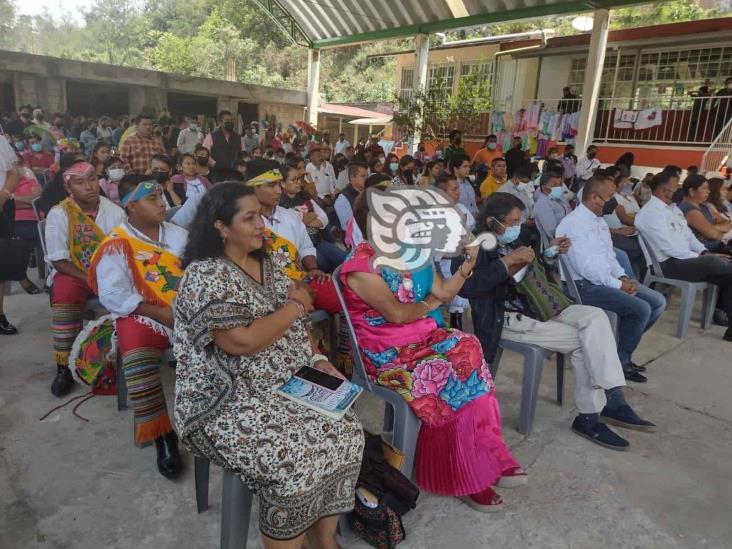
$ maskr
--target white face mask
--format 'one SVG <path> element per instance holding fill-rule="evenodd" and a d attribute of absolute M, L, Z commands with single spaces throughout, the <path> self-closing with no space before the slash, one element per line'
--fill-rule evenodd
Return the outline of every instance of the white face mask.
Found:
<path fill-rule="evenodd" d="M 125 170 L 121 168 L 116 168 L 114 169 L 109 169 L 108 172 L 109 177 L 111 181 L 117 181 L 121 180 L 124 176 L 125 174 Z"/>
<path fill-rule="evenodd" d="M 189 125 L 189 129 L 193 131 L 197 131 L 198 127 L 197 124 L 192 123 L 190 124 Z"/>

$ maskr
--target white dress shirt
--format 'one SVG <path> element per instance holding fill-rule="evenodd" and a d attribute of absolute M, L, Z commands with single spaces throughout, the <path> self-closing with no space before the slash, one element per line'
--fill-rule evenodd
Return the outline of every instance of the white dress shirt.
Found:
<path fill-rule="evenodd" d="M 593 175 L 595 170 L 601 166 L 600 161 L 596 158 L 590 159 L 584 156 L 578 160 L 576 168 L 576 176 L 580 179 L 585 180 L 589 180 Z"/>
<path fill-rule="evenodd" d="M 133 277 L 124 254 L 118 254 L 106 254 L 100 259 L 96 270 L 100 303 L 116 318 L 128 316 L 145 300 L 135 287 Z M 188 232 L 184 229 L 171 223 L 162 222 L 160 232 L 160 240 L 156 242 L 151 240 L 131 226 L 128 222 L 124 222 L 122 225 L 129 235 L 145 243 L 155 245 L 180 258 L 187 242 Z"/>
<path fill-rule="evenodd" d="M 514 195 L 521 200 L 525 207 L 525 209 L 522 213 L 522 221 L 535 218 L 533 210 L 534 206 L 533 191 L 533 186 L 529 183 L 515 185 L 510 179 L 498 189 L 498 192 L 502 192 Z"/>
<path fill-rule="evenodd" d="M 290 209 L 275 206 L 271 219 L 263 215 L 262 218 L 266 226 L 279 235 L 293 243 L 297 247 L 298 257 L 301 261 L 306 257 L 311 256 L 316 256 L 316 251 L 298 212 Z"/>
<path fill-rule="evenodd" d="M 659 262 L 663 262 L 670 258 L 687 259 L 698 257 L 706 248 L 693 234 L 689 228 L 683 212 L 673 203 L 667 205 L 656 196 L 652 196 L 635 217 L 635 226 L 642 234 L 655 253 Z"/>
<path fill-rule="evenodd" d="M 352 207 L 350 203 L 346 197 L 341 193 L 336 199 L 334 204 L 334 208 L 340 224 L 341 228 L 345 230 L 349 219 L 353 217 L 353 212 Z"/>
<path fill-rule="evenodd" d="M 345 151 L 350 145 L 349 141 L 344 139 L 343 141 L 336 141 L 335 145 L 334 146 L 334 154 L 340 154 L 345 152 Z"/>
<path fill-rule="evenodd" d="M 342 191 L 346 187 L 347 187 L 350 182 L 348 174 L 348 168 L 346 167 L 340 171 L 338 175 L 335 186 L 335 191 Z"/>
<path fill-rule="evenodd" d="M 328 161 L 323 161 L 318 169 L 312 162 L 308 163 L 306 167 L 306 172 L 310 177 L 314 183 L 319 197 L 322 198 L 330 194 L 335 194 L 336 179 L 332 165 Z"/>
<path fill-rule="evenodd" d="M 570 239 L 571 245 L 567 254 L 567 263 L 570 274 L 574 280 L 584 279 L 595 285 L 611 287 L 618 290 L 621 286 L 620 276 L 626 276 L 625 272 L 617 261 L 608 225 L 603 218 L 599 217 L 582 204 L 561 221 L 557 227 L 556 236 L 565 236 Z"/>
<path fill-rule="evenodd" d="M 58 206 L 54 206 L 48 214 L 45 227 L 45 237 L 47 254 L 45 259 L 49 266 L 48 286 L 51 285 L 55 272 L 52 266 L 52 261 L 70 260 L 70 248 L 68 230 L 68 219 L 64 210 Z M 99 208 L 94 222 L 106 236 L 111 230 L 125 221 L 126 217 L 124 210 L 106 198 L 100 196 Z"/>

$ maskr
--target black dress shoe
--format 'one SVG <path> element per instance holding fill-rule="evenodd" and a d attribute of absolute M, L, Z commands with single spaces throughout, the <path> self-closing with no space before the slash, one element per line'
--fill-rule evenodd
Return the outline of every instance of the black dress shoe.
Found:
<path fill-rule="evenodd" d="M 69 393 L 75 383 L 72 374 L 67 366 L 57 365 L 57 373 L 51 387 L 52 394 L 57 397 L 62 397 Z"/>
<path fill-rule="evenodd" d="M 647 382 L 647 378 L 642 374 L 638 371 L 633 369 L 624 370 L 624 376 L 627 381 L 631 381 L 639 383 L 643 383 Z"/>
<path fill-rule="evenodd" d="M 640 372 L 646 372 L 647 369 L 646 366 L 639 365 L 631 361 L 629 364 L 630 368 L 631 369 Z"/>
<path fill-rule="evenodd" d="M 161 437 L 155 438 L 155 444 L 157 452 L 157 466 L 160 473 L 168 479 L 173 479 L 179 477 L 181 470 L 181 460 L 178 448 L 178 440 L 175 432 L 171 432 Z"/>
<path fill-rule="evenodd" d="M 572 431 L 581 436 L 597 444 L 610 449 L 621 451 L 627 450 L 630 445 L 628 441 L 624 439 L 615 433 L 605 424 L 598 421 L 591 423 L 584 421 L 579 417 L 576 417 L 572 425 Z"/>
<path fill-rule="evenodd" d="M 655 424 L 639 417 L 629 405 L 624 404 L 615 409 L 610 411 L 606 406 L 602 411 L 600 415 L 600 420 L 606 423 L 626 428 L 640 431 L 651 432 L 655 431 Z"/>
<path fill-rule="evenodd" d="M 14 335 L 18 333 L 17 328 L 13 325 L 9 323 L 5 315 L 0 315 L 0 335 Z"/>
<path fill-rule="evenodd" d="M 723 337 L 724 340 L 732 342 L 732 327 L 731 327 L 727 329 Z"/>

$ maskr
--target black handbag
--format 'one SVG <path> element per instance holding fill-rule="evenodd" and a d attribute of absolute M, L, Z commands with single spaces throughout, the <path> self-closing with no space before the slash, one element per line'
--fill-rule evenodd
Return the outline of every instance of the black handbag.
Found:
<path fill-rule="evenodd" d="M 0 280 L 20 281 L 25 279 L 32 246 L 29 242 L 14 238 L 0 238 Z"/>

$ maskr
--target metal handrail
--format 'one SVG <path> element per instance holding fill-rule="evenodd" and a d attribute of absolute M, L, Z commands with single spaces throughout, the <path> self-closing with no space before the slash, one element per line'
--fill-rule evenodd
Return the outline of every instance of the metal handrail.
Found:
<path fill-rule="evenodd" d="M 702 158 L 701 167 L 702 173 L 713 172 L 718 172 L 726 165 L 729 158 L 732 153 L 732 117 L 712 142 L 705 152 Z"/>

